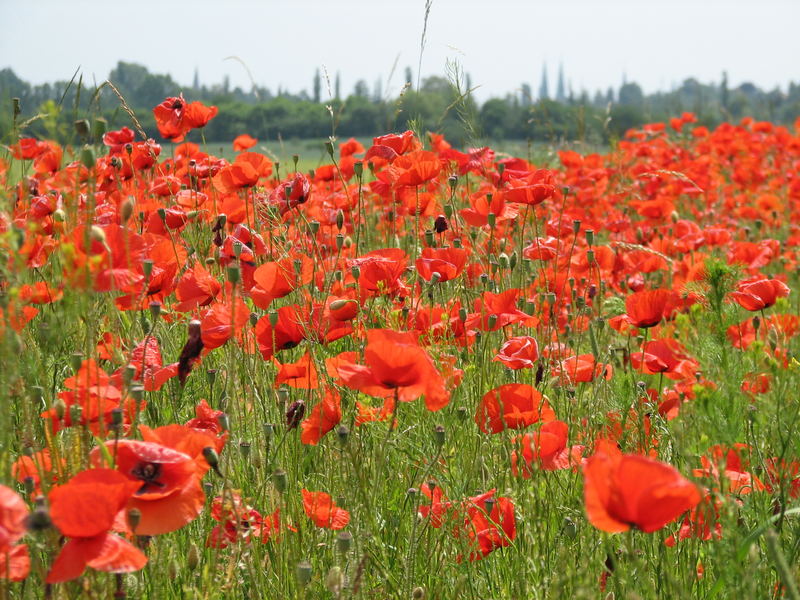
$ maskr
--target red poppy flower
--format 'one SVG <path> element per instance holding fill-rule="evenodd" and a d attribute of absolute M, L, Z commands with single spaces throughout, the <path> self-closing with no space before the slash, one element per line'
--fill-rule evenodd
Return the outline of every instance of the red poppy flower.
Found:
<path fill-rule="evenodd" d="M 308 256 L 301 256 L 296 259 L 291 257 L 275 262 L 267 262 L 256 268 L 253 274 L 253 280 L 255 284 L 249 291 L 250 296 L 257 307 L 267 310 L 273 300 L 284 297 L 300 286 L 310 284 L 314 271 L 314 263 Z M 295 267 L 296 261 L 299 261 L 299 274 Z"/>
<path fill-rule="evenodd" d="M 255 325 L 255 333 L 259 350 L 266 361 L 279 351 L 293 348 L 306 338 L 306 321 L 303 309 L 297 305 L 287 305 L 278 309 L 276 323 L 273 328 L 269 315 L 262 316 Z"/>
<path fill-rule="evenodd" d="M 273 163 L 264 155 L 252 152 L 240 152 L 234 162 L 220 170 L 212 179 L 215 188 L 222 193 L 234 193 L 243 188 L 255 186 L 261 178 L 267 177 L 272 173 Z"/>
<path fill-rule="evenodd" d="M 201 321 L 201 336 L 204 347 L 210 349 L 222 346 L 231 338 L 240 336 L 249 319 L 250 312 L 247 305 L 237 296 L 235 301 L 217 302 L 206 312 Z"/>
<path fill-rule="evenodd" d="M 736 291 L 730 293 L 730 296 L 741 306 L 749 311 L 759 311 L 773 306 L 778 298 L 789 296 L 790 291 L 789 287 L 781 281 L 776 279 L 758 278 L 754 278 L 738 282 Z"/>
<path fill-rule="evenodd" d="M 610 444 L 606 444 L 587 460 L 584 466 L 584 487 L 585 505 L 588 519 L 596 528 L 612 533 L 626 531 L 633 527 L 649 533 L 660 529 L 697 505 L 702 500 L 697 486 L 687 480 L 672 466 L 640 455 L 623 454 Z"/>
<path fill-rule="evenodd" d="M 440 528 L 443 524 L 446 515 L 452 507 L 453 503 L 446 500 L 442 487 L 436 484 L 433 488 L 427 483 L 423 483 L 420 487 L 420 491 L 431 501 L 430 505 L 420 504 L 418 511 L 422 518 L 428 518 L 430 515 L 430 523 L 433 528 Z"/>
<path fill-rule="evenodd" d="M 176 298 L 180 301 L 172 307 L 178 311 L 187 312 L 199 307 L 207 306 L 214 300 L 221 290 L 222 284 L 199 262 L 195 262 L 192 268 L 188 269 L 179 280 L 175 292 Z"/>
<path fill-rule="evenodd" d="M 501 347 L 498 353 L 493 359 L 493 361 L 500 362 L 510 369 L 515 370 L 526 368 L 532 368 L 539 357 L 539 351 L 538 344 L 535 338 L 528 336 L 520 336 L 508 339 Z"/>
<path fill-rule="evenodd" d="M 453 247 L 443 248 L 433 248 L 427 247 L 422 250 L 420 257 L 416 260 L 415 265 L 418 273 L 424 280 L 430 282 L 434 276 L 434 274 L 438 274 L 438 282 L 445 282 L 455 278 L 462 272 L 467 261 L 468 255 L 466 249 Z"/>
<path fill-rule="evenodd" d="M 314 523 L 318 527 L 336 530 L 342 529 L 349 523 L 350 515 L 348 511 L 336 506 L 330 495 L 324 492 L 312 492 L 302 488 L 303 505 L 305 513 Z"/>
<path fill-rule="evenodd" d="M 395 397 L 402 402 L 412 401 L 424 395 L 426 407 L 433 411 L 441 409 L 449 403 L 450 395 L 445 386 L 444 380 L 423 348 L 420 347 L 415 335 L 409 332 L 398 332 L 386 329 L 372 329 L 367 332 L 367 343 L 364 353 L 365 365 L 341 362 L 338 367 L 338 373 L 343 385 L 372 396 L 383 398 Z"/>
<path fill-rule="evenodd" d="M 221 441 L 211 435 L 179 425 L 173 425 L 152 430 L 144 426 L 139 426 L 144 438 L 152 441 L 119 440 L 106 443 L 105 450 L 113 457 L 117 470 L 129 480 L 137 484 L 134 495 L 128 503 L 128 507 L 140 510 L 141 518 L 135 530 L 137 535 L 158 535 L 179 529 L 196 518 L 203 508 L 205 497 L 199 480 L 209 467 L 203 458 L 203 447 L 217 448 Z M 104 453 L 96 447 L 90 455 L 93 464 L 100 465 L 104 463 Z"/>
<path fill-rule="evenodd" d="M 153 112 L 159 132 L 162 137 L 178 142 L 182 141 L 184 137 L 191 129 L 203 127 L 217 114 L 218 110 L 216 106 L 208 107 L 199 102 L 194 102 L 187 104 L 182 95 L 178 97 L 169 97 L 154 108 Z"/>
<path fill-rule="evenodd" d="M 47 577 L 47 583 L 57 583 L 71 580 L 80 576 L 87 567 L 114 573 L 124 573 L 139 570 L 146 564 L 147 558 L 143 553 L 121 537 L 108 532 L 125 519 L 124 507 L 139 486 L 117 471 L 109 469 L 90 469 L 75 476 L 66 484 L 55 488 L 49 493 L 50 515 L 53 523 L 68 540 L 55 560 Z"/>
<path fill-rule="evenodd" d="M 309 415 L 300 425 L 302 431 L 301 436 L 301 443 L 311 445 L 317 445 L 322 437 L 333 429 L 341 421 L 342 415 L 339 395 L 334 389 L 327 389 L 323 397 L 312 409 Z"/>
<path fill-rule="evenodd" d="M 508 182 L 508 187 L 504 190 L 506 201 L 516 203 L 534 206 L 553 196 L 555 192 L 555 187 L 552 183 L 553 179 L 553 174 L 546 170 L 542 169 L 537 171 L 531 176 L 524 179 L 514 179 Z"/>
<path fill-rule="evenodd" d="M 666 339 L 650 340 L 643 347 L 642 352 L 631 353 L 631 363 L 633 368 L 647 374 L 663 373 L 672 380 L 694 379 L 700 364 L 690 357 L 680 343 L 673 339 L 667 338 Z"/>
<path fill-rule="evenodd" d="M 598 362 L 593 354 L 588 353 L 575 356 L 568 357 L 554 365 L 554 374 L 559 375 L 561 385 L 573 385 L 577 383 L 586 383 L 594 381 L 597 377 L 601 377 L 606 380 L 610 380 L 613 374 L 613 367 L 609 364 Z"/>
<path fill-rule="evenodd" d="M 397 157 L 389 168 L 389 176 L 394 184 L 400 186 L 418 186 L 431 180 L 436 178 L 441 170 L 441 163 L 437 155 L 431 152 L 422 150 L 418 150 Z"/>
<path fill-rule="evenodd" d="M 258 140 L 247 134 L 243 134 L 236 137 L 233 142 L 233 148 L 235 152 L 239 152 L 247 150 L 257 144 Z"/>
<path fill-rule="evenodd" d="M 724 476 L 727 481 L 727 488 L 732 494 L 745 495 L 755 491 L 763 491 L 766 487 L 761 480 L 750 472 L 750 465 L 745 454 L 749 449 L 749 445 L 742 443 L 737 443 L 730 447 L 719 445 L 712 446 L 709 450 L 709 456 L 701 456 L 702 468 L 693 470 L 694 476 L 712 479 L 719 484 Z"/>
<path fill-rule="evenodd" d="M 495 331 L 513 323 L 522 323 L 531 326 L 535 325 L 537 320 L 519 309 L 516 305 L 520 290 L 512 288 L 499 293 L 484 292 L 481 297 L 475 300 L 474 307 L 474 312 L 469 315 L 466 321 L 466 326 L 484 331 Z"/>
<path fill-rule="evenodd" d="M 679 302 L 679 297 L 674 291 L 665 289 L 635 291 L 625 299 L 626 312 L 629 321 L 634 327 L 649 328 L 659 324 L 663 318 L 668 317 L 677 306 Z"/>
<path fill-rule="evenodd" d="M 185 426 L 195 429 L 208 432 L 216 436 L 225 438 L 228 434 L 223 429 L 219 421 L 219 417 L 225 414 L 222 410 L 218 410 L 211 408 L 206 399 L 201 399 L 195 408 L 195 417 L 186 422 Z"/>
<path fill-rule="evenodd" d="M 509 546 L 516 537 L 516 524 L 514 512 L 514 505 L 508 497 L 494 497 L 495 489 L 468 499 L 464 524 L 466 534 L 475 550 L 469 554 L 469 561 L 480 560 L 498 548 Z"/>
<path fill-rule="evenodd" d="M 570 450 L 567 446 L 568 430 L 566 423 L 556 420 L 544 423 L 538 432 L 527 433 L 514 439 L 515 444 L 519 444 L 523 463 L 519 466 L 519 456 L 517 451 L 512 452 L 512 472 L 515 476 L 519 473 L 525 478 L 530 478 L 535 467 L 547 471 L 564 469 L 580 464 L 583 446 L 573 446 Z"/>
<path fill-rule="evenodd" d="M 479 404 L 475 417 L 475 422 L 483 433 L 499 433 L 507 429 L 520 429 L 531 425 L 541 420 L 547 422 L 555 419 L 555 414 L 545 397 L 531 385 L 513 383 L 499 386 L 486 393 Z"/>
<path fill-rule="evenodd" d="M 280 530 L 280 509 L 278 508 L 270 515 L 264 516 L 243 501 L 239 494 L 233 492 L 222 497 L 218 496 L 214 499 L 211 507 L 210 516 L 222 525 L 214 527 L 207 541 L 207 546 L 217 548 L 223 548 L 240 540 L 247 543 L 254 539 L 265 543 L 279 534 Z"/>
<path fill-rule="evenodd" d="M 289 386 L 301 389 L 317 389 L 319 386 L 319 379 L 314 361 L 308 351 L 294 363 L 278 363 L 278 372 L 275 379 L 274 385 L 277 387 L 284 383 Z"/>
<path fill-rule="evenodd" d="M 24 536 L 27 530 L 25 525 L 29 512 L 24 500 L 15 492 L 10 488 L 6 486 L 0 485 L 0 554 L 9 552 L 14 545 Z"/>

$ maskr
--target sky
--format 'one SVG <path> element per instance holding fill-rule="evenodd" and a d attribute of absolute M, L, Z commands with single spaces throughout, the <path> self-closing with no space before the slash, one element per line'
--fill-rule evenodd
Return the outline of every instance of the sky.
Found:
<path fill-rule="evenodd" d="M 310 91 L 315 69 L 329 74 L 332 89 L 336 72 L 341 74 L 342 94 L 349 93 L 358 79 L 365 79 L 371 91 L 379 78 L 384 93 L 398 94 L 410 65 L 416 82 L 427 0 L 192 0 L 0 0 L 0 68 L 10 67 L 20 77 L 34 84 L 69 79 L 79 67 L 85 80 L 102 82 L 119 60 L 142 64 L 152 72 L 169 74 L 180 84 L 190 86 L 196 69 L 202 84 L 221 83 L 227 75 L 233 87 L 251 88 L 251 80 L 272 90 Z M 528 83 L 537 94 L 544 64 L 548 70 L 550 93 L 554 93 L 559 64 L 575 93 L 620 86 L 623 76 L 640 84 L 646 93 L 670 89 L 691 76 L 703 82 L 720 82 L 723 71 L 727 71 L 731 88 L 747 80 L 767 90 L 800 80 L 800 0 L 431 0 L 421 61 L 421 75 L 444 75 L 455 62 L 469 74 L 478 99 L 518 92 L 522 83 Z M 323 78 L 323 98 L 329 93 Z"/>

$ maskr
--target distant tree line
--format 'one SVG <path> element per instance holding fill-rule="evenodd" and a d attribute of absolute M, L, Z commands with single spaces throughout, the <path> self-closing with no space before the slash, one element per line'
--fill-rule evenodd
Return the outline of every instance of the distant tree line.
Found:
<path fill-rule="evenodd" d="M 187 101 L 199 100 L 219 107 L 219 114 L 203 131 L 206 141 L 225 141 L 245 132 L 263 140 L 306 138 L 370 136 L 407 128 L 444 133 L 448 140 L 460 146 L 503 139 L 555 142 L 579 140 L 600 145 L 622 136 L 627 129 L 655 121 L 665 121 L 686 111 L 696 113 L 701 124 L 713 126 L 724 120 L 735 121 L 745 116 L 786 124 L 792 123 L 800 114 L 800 84 L 790 83 L 787 90 L 764 91 L 747 82 L 731 89 L 724 73 L 719 83 L 704 84 L 689 78 L 674 90 L 647 94 L 633 81 L 592 94 L 585 91 L 576 94 L 565 82 L 560 68 L 556 92 L 551 99 L 545 68 L 536 98 L 529 83 L 520 84 L 519 91 L 478 103 L 471 93 L 469 76 L 457 71 L 446 77 L 428 77 L 414 90 L 411 68 L 405 69 L 405 86 L 391 97 L 384 93 L 381 79 L 371 86 L 359 79 L 350 95 L 342 95 L 339 75 L 324 84 L 318 70 L 311 81 L 311 92 L 292 93 L 280 88 L 275 91 L 254 85 L 248 92 L 227 82 L 210 86 L 202 85 L 196 73 L 192 87 L 178 85 L 169 75 L 155 74 L 140 65 L 120 61 L 108 76 L 148 135 L 158 139 L 151 109 L 167 97 L 183 93 Z M 104 117 L 112 129 L 131 124 L 131 119 L 110 86 L 88 86 L 81 78 L 32 86 L 7 68 L 0 71 L 0 140 L 9 144 L 14 132 L 13 98 L 19 98 L 21 111 L 16 117 L 17 128 L 24 126 L 23 134 L 54 138 L 64 142 L 76 142 L 73 122 L 78 119 Z"/>

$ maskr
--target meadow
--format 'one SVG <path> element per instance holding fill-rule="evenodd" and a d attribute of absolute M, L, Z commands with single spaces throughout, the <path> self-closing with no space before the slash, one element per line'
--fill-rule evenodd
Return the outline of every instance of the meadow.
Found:
<path fill-rule="evenodd" d="M 267 147 L 244 133 L 221 149 L 202 142 L 202 130 L 218 109 L 174 96 L 153 109 L 162 140 L 144 139 L 135 125 L 108 132 L 102 119 L 75 122 L 84 144 L 71 147 L 18 134 L 0 153 L 0 399 L 0 598 L 720 598 L 800 598 L 800 455 L 798 247 L 800 243 L 800 119 L 792 129 L 750 119 L 707 129 L 688 113 L 634 130 L 602 153 L 452 147 L 440 134 L 406 131 L 376 137 Z"/>

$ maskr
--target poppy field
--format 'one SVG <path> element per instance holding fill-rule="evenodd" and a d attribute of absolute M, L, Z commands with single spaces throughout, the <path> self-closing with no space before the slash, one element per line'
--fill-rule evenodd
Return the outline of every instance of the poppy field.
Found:
<path fill-rule="evenodd" d="M 455 149 L 439 134 L 409 131 L 376 137 L 370 146 L 352 140 L 323 140 L 326 161 L 307 172 L 271 159 L 246 132 L 232 141 L 235 159 L 216 158 L 204 145 L 202 131 L 218 110 L 178 96 L 152 109 L 162 140 L 148 139 L 137 124 L 107 131 L 103 120 L 76 122 L 83 144 L 68 147 L 22 135 L 0 151 L 0 398 L 0 598 L 800 598 L 800 402 L 798 257 L 800 246 L 800 121 L 791 129 L 749 119 L 708 130 L 689 114 L 631 131 L 603 155 L 561 149 L 536 161 L 483 148 Z"/>

